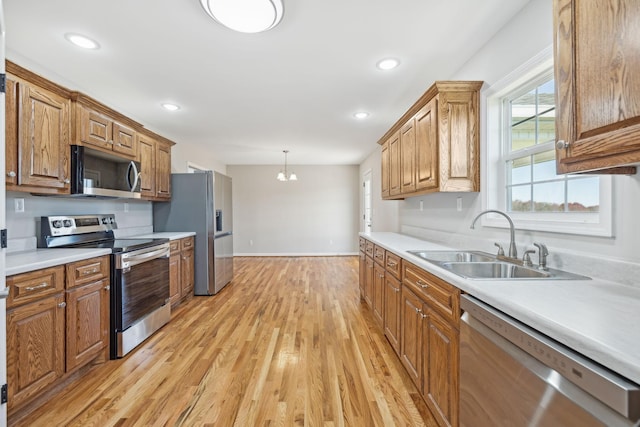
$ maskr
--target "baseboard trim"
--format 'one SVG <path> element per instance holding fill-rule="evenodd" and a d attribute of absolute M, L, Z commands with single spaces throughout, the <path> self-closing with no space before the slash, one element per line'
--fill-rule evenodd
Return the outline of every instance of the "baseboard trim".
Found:
<path fill-rule="evenodd" d="M 348 252 L 344 253 L 234 253 L 234 257 L 317 257 L 340 256 L 356 256 L 360 253 L 356 252 Z"/>

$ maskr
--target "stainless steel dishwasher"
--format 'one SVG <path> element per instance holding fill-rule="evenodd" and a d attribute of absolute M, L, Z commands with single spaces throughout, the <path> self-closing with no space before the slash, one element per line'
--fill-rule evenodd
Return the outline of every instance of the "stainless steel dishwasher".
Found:
<path fill-rule="evenodd" d="M 461 307 L 464 312 L 460 326 L 460 425 L 465 427 L 574 426 L 640 426 L 640 386 L 635 384 L 471 296 L 464 294 L 461 298 Z"/>

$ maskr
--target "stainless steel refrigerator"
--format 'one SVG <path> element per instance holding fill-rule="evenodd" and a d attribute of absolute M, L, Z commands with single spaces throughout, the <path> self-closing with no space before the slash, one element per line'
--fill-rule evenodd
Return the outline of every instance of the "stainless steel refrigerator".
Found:
<path fill-rule="evenodd" d="M 171 189 L 172 197 L 170 202 L 154 202 L 153 209 L 154 231 L 195 231 L 195 278 L 194 291 L 195 295 L 214 295 L 232 280 L 233 276 L 232 191 L 232 181 L 230 177 L 211 171 L 205 171 L 194 173 L 171 174 Z"/>

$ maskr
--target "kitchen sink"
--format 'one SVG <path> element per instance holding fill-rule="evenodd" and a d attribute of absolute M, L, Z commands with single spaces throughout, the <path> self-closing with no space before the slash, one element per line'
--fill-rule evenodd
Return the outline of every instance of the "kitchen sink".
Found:
<path fill-rule="evenodd" d="M 545 270 L 522 265 L 522 262 L 504 257 L 499 257 L 482 251 L 466 250 L 443 250 L 439 251 L 423 250 L 413 250 L 408 252 L 438 266 L 467 279 L 480 280 L 588 280 L 588 277 L 560 270 L 549 268 Z"/>
<path fill-rule="evenodd" d="M 427 261 L 436 263 L 453 262 L 460 262 L 464 263 L 475 262 L 496 262 L 496 257 L 488 253 L 477 251 L 423 251 L 417 250 L 415 251 L 407 251 Z"/>

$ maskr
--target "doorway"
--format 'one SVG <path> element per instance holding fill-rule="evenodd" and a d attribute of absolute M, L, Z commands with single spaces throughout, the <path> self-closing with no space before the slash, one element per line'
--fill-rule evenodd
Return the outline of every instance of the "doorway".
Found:
<path fill-rule="evenodd" d="M 371 232 L 372 224 L 372 190 L 371 186 L 372 180 L 372 173 L 370 169 L 364 173 L 363 178 L 363 220 L 364 232 Z"/>

